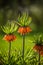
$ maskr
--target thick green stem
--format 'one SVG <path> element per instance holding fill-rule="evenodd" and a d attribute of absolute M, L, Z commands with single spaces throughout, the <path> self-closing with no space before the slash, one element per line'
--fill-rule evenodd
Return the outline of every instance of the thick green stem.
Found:
<path fill-rule="evenodd" d="M 24 65 L 24 57 L 25 45 L 25 35 L 23 35 L 23 51 L 22 54 L 23 52 L 22 58 L 23 56 L 23 65 Z"/>
<path fill-rule="evenodd" d="M 39 53 L 39 64 L 37 65 L 40 65 L 40 50 Z"/>
<path fill-rule="evenodd" d="M 8 57 L 8 61 L 10 65 L 11 58 L 10 60 L 11 54 L 11 41 L 9 44 L 9 48 Z"/>

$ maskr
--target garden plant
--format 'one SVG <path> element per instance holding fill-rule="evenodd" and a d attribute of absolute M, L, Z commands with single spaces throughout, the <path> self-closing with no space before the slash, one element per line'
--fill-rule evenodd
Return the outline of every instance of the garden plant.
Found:
<path fill-rule="evenodd" d="M 29 49 L 29 48 L 26 50 L 26 52 L 25 52 L 25 39 L 26 39 L 26 35 L 28 35 L 31 32 L 32 32 L 32 28 L 30 26 L 31 25 L 32 18 L 28 15 L 28 13 L 25 12 L 21 16 L 19 15 L 16 21 L 13 22 L 13 21 L 11 21 L 10 20 L 5 25 L 1 26 L 2 31 L 4 32 L 4 37 L 3 37 L 3 40 L 7 41 L 9 43 L 8 53 L 6 53 L 6 51 L 4 52 L 4 55 L 2 51 L 0 51 L 0 65 L 41 65 L 41 59 L 40 58 L 41 56 L 43 56 L 43 40 L 42 40 L 42 36 L 40 35 L 39 36 L 36 36 L 36 38 L 35 41 L 33 43 L 35 43 L 35 45 L 32 48 Z M 22 36 L 22 53 L 21 50 L 15 49 L 12 51 L 11 47 L 12 48 L 12 46 L 11 43 L 15 40 L 16 40 L 16 38 L 17 38 L 14 33 L 18 34 L 17 33 L 20 34 Z M 38 58 L 37 58 L 37 55 L 38 55 Z M 27 42 L 30 43 L 30 42 Z M 18 32 L 16 33 L 16 32 Z M 18 41 L 18 40 L 17 41 Z M 32 40 L 33 41 L 33 40 Z M 35 52 L 34 52 L 35 51 Z"/>
<path fill-rule="evenodd" d="M 29 25 L 30 25 L 30 24 L 32 20 L 32 19 L 29 15 L 28 17 L 28 13 L 24 12 L 26 13 L 23 13 L 20 17 L 20 14 L 17 20 L 17 22 L 14 22 L 19 26 L 18 31 L 18 32 L 21 36 L 22 34 L 23 39 L 23 43 L 22 46 L 23 44 L 22 48 L 22 52 L 23 64 L 24 65 L 24 57 L 25 45 L 25 36 L 26 34 L 31 32 L 32 30 Z"/>
<path fill-rule="evenodd" d="M 7 21 L 9 22 L 5 23 L 7 24 L 1 27 L 3 31 L 5 34 L 3 38 L 3 40 L 7 41 L 9 44 L 8 57 L 8 61 L 10 65 L 10 61 L 11 59 L 10 60 L 11 56 L 11 42 L 15 40 L 16 40 L 16 36 L 14 34 L 15 30 L 16 32 L 17 27 L 14 23 L 14 22 Z"/>
<path fill-rule="evenodd" d="M 42 35 L 38 35 L 40 36 L 37 36 L 37 38 L 34 43 L 35 43 L 34 47 L 33 48 L 34 51 L 38 53 L 38 57 L 39 57 L 38 61 L 38 65 L 42 65 L 41 64 L 40 60 L 41 62 L 40 58 L 42 57 L 39 56 L 43 56 L 43 44 Z"/>

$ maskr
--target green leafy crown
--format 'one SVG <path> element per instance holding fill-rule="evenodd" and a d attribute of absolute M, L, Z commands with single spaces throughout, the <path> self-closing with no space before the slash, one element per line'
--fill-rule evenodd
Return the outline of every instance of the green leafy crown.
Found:
<path fill-rule="evenodd" d="M 37 35 L 39 36 L 35 37 L 36 38 L 34 42 L 35 44 L 39 45 L 43 45 L 43 42 L 42 35 Z"/>
<path fill-rule="evenodd" d="M 23 25 L 27 26 L 31 23 L 32 19 L 29 15 L 28 17 L 28 13 L 24 12 L 21 17 L 20 15 L 19 15 L 16 23 L 21 26 L 25 26 Z"/>
<path fill-rule="evenodd" d="M 5 25 L 1 26 L 2 29 L 4 33 L 9 34 L 15 33 L 13 32 L 16 31 L 18 27 L 17 24 L 16 26 L 14 22 L 10 22 L 8 21 Z"/>

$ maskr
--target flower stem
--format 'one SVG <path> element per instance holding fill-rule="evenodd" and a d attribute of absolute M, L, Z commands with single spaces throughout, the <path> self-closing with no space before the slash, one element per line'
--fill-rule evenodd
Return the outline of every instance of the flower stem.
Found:
<path fill-rule="evenodd" d="M 25 44 L 25 35 L 23 35 L 23 53 L 22 51 L 23 55 L 22 54 L 23 61 L 23 65 L 24 65 L 24 56 Z"/>
<path fill-rule="evenodd" d="M 39 64 L 37 65 L 40 65 L 40 50 L 39 53 Z"/>
<path fill-rule="evenodd" d="M 9 43 L 9 47 L 8 58 L 8 62 L 10 65 L 11 58 L 10 60 L 11 54 L 11 42 Z"/>

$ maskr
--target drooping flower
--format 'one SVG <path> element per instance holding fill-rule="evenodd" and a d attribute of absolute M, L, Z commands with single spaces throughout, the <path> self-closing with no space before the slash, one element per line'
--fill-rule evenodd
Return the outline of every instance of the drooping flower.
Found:
<path fill-rule="evenodd" d="M 34 51 L 39 53 L 39 54 L 43 56 L 43 42 L 42 37 L 38 37 L 38 39 L 34 42 L 36 43 L 33 48 Z"/>
<path fill-rule="evenodd" d="M 5 40 L 9 42 L 10 42 L 16 39 L 16 36 L 14 35 L 5 35 L 3 38 L 3 40 Z"/>
<path fill-rule="evenodd" d="M 35 45 L 33 48 L 34 51 L 39 53 L 39 54 L 43 56 L 43 45 Z"/>
<path fill-rule="evenodd" d="M 32 31 L 30 27 L 19 27 L 18 32 L 18 33 L 22 34 L 26 34 Z"/>

